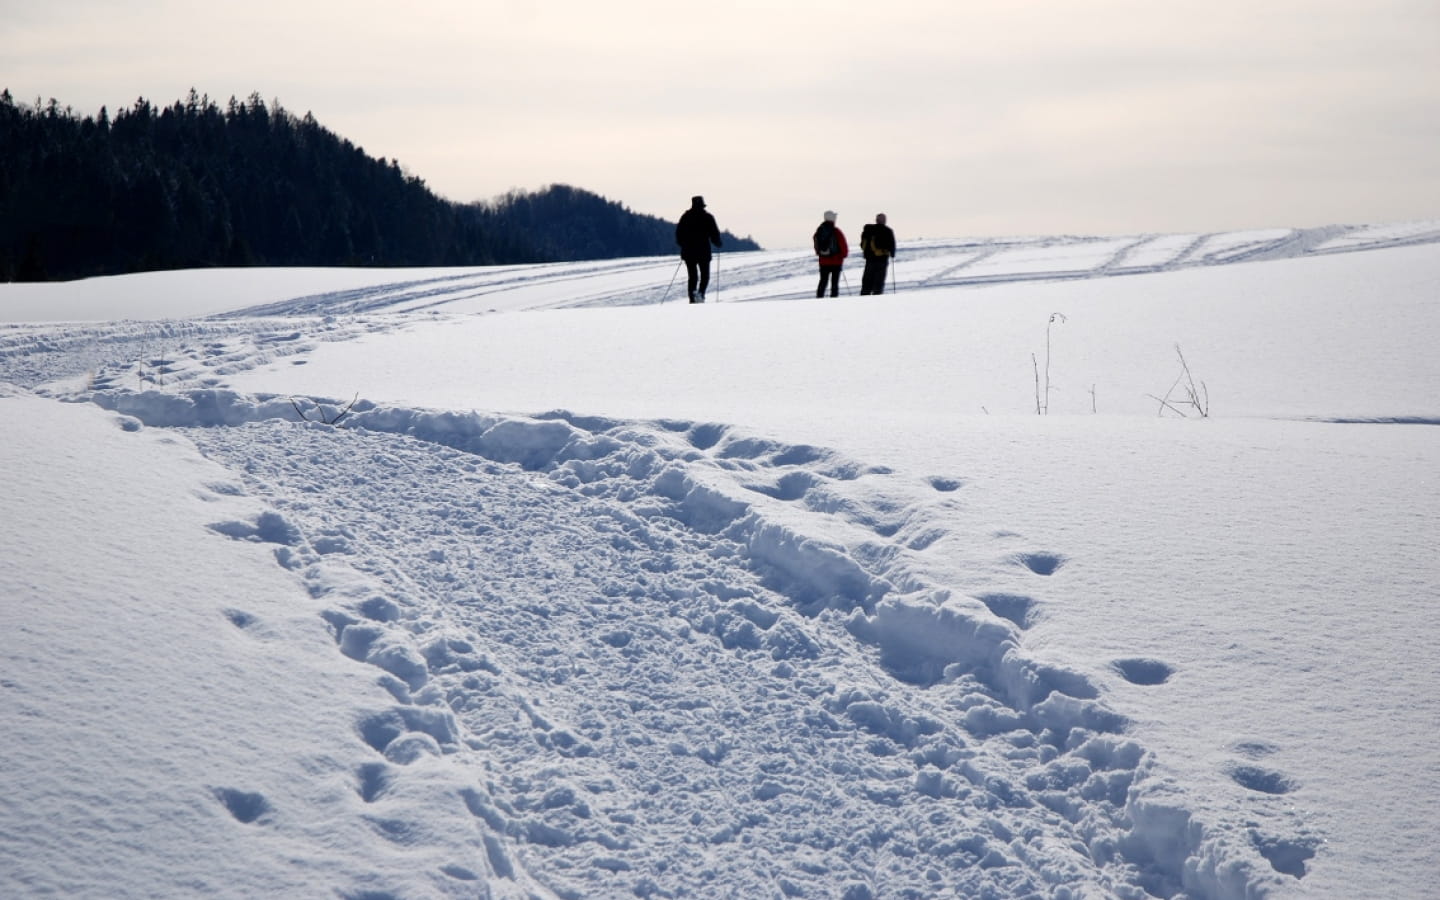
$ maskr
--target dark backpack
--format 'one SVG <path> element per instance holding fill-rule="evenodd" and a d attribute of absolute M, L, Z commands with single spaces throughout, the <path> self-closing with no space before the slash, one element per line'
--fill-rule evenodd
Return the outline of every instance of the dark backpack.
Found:
<path fill-rule="evenodd" d="M 834 223 L 827 221 L 819 226 L 814 236 L 814 249 L 818 256 L 824 257 L 838 255 L 839 251 L 839 245 Z"/>
<path fill-rule="evenodd" d="M 863 229 L 860 241 L 862 251 L 869 257 L 880 257 L 889 256 L 893 249 L 892 242 L 885 239 L 884 225 L 870 224 Z"/>

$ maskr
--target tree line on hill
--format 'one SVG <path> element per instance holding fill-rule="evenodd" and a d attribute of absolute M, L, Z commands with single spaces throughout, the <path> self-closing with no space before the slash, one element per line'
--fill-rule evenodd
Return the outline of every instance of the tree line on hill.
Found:
<path fill-rule="evenodd" d="M 185 100 L 160 109 L 142 98 L 130 109 L 81 117 L 52 99 L 48 104 L 17 104 L 7 89 L 0 94 L 0 281 L 60 280 L 152 270 L 226 266 L 440 266 L 506 264 L 675 254 L 674 223 L 634 212 L 616 202 L 565 184 L 533 192 L 513 191 L 493 201 L 459 204 L 442 199 L 394 160 L 377 159 L 320 125 L 310 113 L 298 118 L 273 101 L 268 107 L 258 94 L 222 107 L 192 90 Z M 760 249 L 754 241 L 725 233 L 727 250 Z"/>

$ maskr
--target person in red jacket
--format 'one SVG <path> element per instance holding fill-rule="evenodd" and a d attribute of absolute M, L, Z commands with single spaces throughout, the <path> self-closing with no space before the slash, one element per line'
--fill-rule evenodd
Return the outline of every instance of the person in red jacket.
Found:
<path fill-rule="evenodd" d="M 825 211 L 824 220 L 816 231 L 814 237 L 814 247 L 819 258 L 820 278 L 816 296 L 820 299 L 824 296 L 828 279 L 831 297 L 838 297 L 840 280 L 843 263 L 848 254 L 848 244 L 844 234 L 835 224 L 838 217 L 834 211 Z"/>

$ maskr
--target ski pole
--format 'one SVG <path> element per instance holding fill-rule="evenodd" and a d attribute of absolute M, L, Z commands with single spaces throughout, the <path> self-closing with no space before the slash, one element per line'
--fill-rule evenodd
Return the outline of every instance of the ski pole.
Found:
<path fill-rule="evenodd" d="M 719 303 L 720 283 L 720 253 L 714 254 L 715 270 L 715 302 Z"/>
<path fill-rule="evenodd" d="M 668 296 L 678 275 L 679 268 L 683 264 L 683 260 L 677 264 L 676 269 L 675 269 L 670 283 L 662 299 L 662 304 L 668 301 Z"/>

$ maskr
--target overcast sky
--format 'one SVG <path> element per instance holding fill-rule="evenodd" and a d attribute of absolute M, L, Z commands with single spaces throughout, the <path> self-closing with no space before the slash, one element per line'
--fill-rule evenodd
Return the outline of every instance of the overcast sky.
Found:
<path fill-rule="evenodd" d="M 1172 232 L 1440 218 L 1440 0 L 730 0 L 708 4 L 658 0 L 206 0 L 0 0 L 0 77 L 19 103 L 54 98 L 83 115 L 129 107 L 140 97 L 167 106 L 194 89 L 221 104 L 258 92 L 424 179 L 435 192 L 454 201 L 488 199 L 511 189 L 568 183 L 672 220 L 701 192 L 722 226 L 776 248 L 804 245 L 827 207 L 853 232 L 883 210 L 901 237 Z"/>

